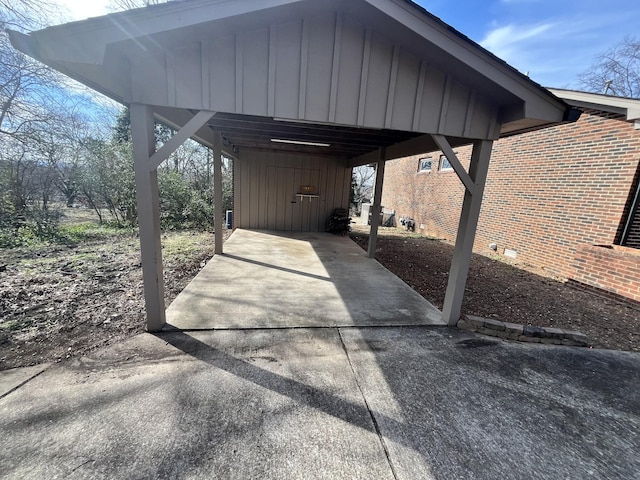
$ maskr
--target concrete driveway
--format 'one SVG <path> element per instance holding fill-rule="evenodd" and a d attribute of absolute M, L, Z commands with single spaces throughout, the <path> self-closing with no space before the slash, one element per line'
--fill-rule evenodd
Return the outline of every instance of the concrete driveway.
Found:
<path fill-rule="evenodd" d="M 140 335 L 86 357 L 52 366 L 0 372 L 0 477 L 15 479 L 73 478 L 281 479 L 408 479 L 637 478 L 640 471 L 640 354 L 501 342 L 439 325 L 439 311 L 345 238 L 321 234 L 280 235 L 268 232 L 236 231 L 226 246 L 226 255 L 216 256 L 167 310 L 169 323 L 186 330 Z"/>
<path fill-rule="evenodd" d="M 508 343 L 442 327 L 413 327 L 256 329 L 143 334 L 91 356 L 54 366 L 0 399 L 0 477 L 15 479 L 72 478 L 305 479 L 408 479 L 637 478 L 640 467 L 640 354 L 561 347 Z"/>

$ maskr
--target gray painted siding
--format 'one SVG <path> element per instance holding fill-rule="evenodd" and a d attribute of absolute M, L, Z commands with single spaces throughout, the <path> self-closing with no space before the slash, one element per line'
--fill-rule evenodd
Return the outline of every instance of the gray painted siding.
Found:
<path fill-rule="evenodd" d="M 259 229 L 287 231 L 324 231 L 327 219 L 334 209 L 339 207 L 348 208 L 351 171 L 341 160 L 327 157 L 269 151 L 250 150 L 241 152 L 239 159 L 234 162 L 236 184 L 234 188 L 234 226 L 238 228 Z M 318 198 L 304 198 L 296 197 L 301 185 L 312 185 L 317 187 Z"/>
<path fill-rule="evenodd" d="M 452 78 L 430 64 L 429 58 L 421 58 L 392 41 L 381 32 L 370 29 L 356 21 L 332 13 L 320 16 L 199 41 L 167 53 L 132 58 L 132 101 L 155 105 L 174 107 L 352 125 L 374 128 L 390 128 L 483 139 L 492 136 L 498 114 L 481 95 L 472 89 L 465 79 Z"/>

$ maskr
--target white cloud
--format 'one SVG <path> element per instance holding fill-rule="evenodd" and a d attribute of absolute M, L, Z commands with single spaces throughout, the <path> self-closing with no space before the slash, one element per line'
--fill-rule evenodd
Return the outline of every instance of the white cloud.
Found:
<path fill-rule="evenodd" d="M 509 61 L 513 54 L 530 46 L 532 40 L 538 41 L 539 38 L 555 26 L 551 23 L 535 25 L 519 25 L 511 24 L 491 30 L 480 43 L 484 47 L 499 57 Z"/>

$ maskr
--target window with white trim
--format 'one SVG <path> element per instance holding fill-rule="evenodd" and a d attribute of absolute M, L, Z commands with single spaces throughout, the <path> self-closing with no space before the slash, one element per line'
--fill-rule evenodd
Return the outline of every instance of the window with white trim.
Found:
<path fill-rule="evenodd" d="M 418 172 L 421 173 L 430 173 L 432 169 L 432 158 L 430 157 L 419 158 L 418 168 Z"/>
<path fill-rule="evenodd" d="M 453 168 L 450 162 L 445 155 L 441 155 L 439 159 L 438 171 L 453 171 Z"/>

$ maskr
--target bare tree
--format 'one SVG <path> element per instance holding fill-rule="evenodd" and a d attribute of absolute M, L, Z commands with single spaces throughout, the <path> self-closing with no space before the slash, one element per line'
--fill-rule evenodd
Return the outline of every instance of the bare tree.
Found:
<path fill-rule="evenodd" d="M 78 124 L 74 119 L 75 96 L 66 92 L 60 76 L 44 65 L 33 60 L 12 48 L 5 27 L 25 30 L 46 24 L 47 3 L 28 0 L 0 0 L 0 77 L 0 190 L 2 194 L 0 205 L 0 227 L 17 228 L 28 223 L 40 232 L 56 224 L 58 213 L 51 202 L 59 197 L 59 191 L 63 184 L 70 186 L 70 182 L 62 181 L 62 176 L 69 177 L 72 170 L 68 168 L 71 140 L 68 132 L 72 126 Z"/>
<path fill-rule="evenodd" d="M 598 55 L 594 64 L 587 70 L 579 76 L 580 85 L 586 90 L 594 92 L 632 98 L 640 98 L 640 40 L 628 35 L 625 39 L 608 50 Z"/>
<path fill-rule="evenodd" d="M 31 125 L 40 122 L 47 122 L 50 113 L 46 107 L 50 100 L 55 97 L 55 90 L 59 90 L 58 75 L 44 65 L 29 58 L 11 47 L 7 36 L 4 32 L 0 32 L 0 134 L 12 137 L 19 137 L 29 130 Z"/>
<path fill-rule="evenodd" d="M 358 211 L 362 202 L 370 200 L 373 194 L 373 183 L 375 179 L 376 170 L 372 167 L 365 165 L 364 165 L 353 168 L 352 176 L 351 197 L 352 210 Z"/>
<path fill-rule="evenodd" d="M 9 28 L 24 30 L 32 29 L 46 25 L 46 19 L 51 18 L 52 14 L 58 11 L 52 2 L 45 0 L 0 0 L 0 25 L 2 29 Z"/>

